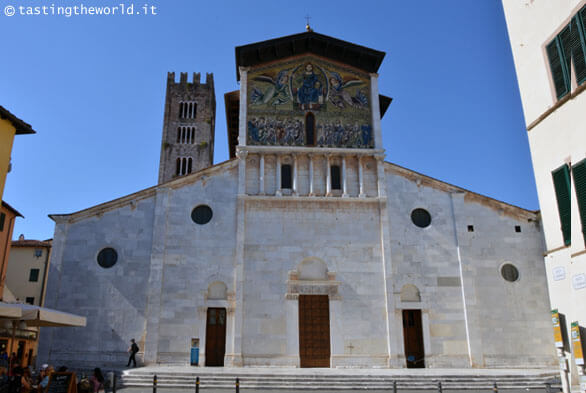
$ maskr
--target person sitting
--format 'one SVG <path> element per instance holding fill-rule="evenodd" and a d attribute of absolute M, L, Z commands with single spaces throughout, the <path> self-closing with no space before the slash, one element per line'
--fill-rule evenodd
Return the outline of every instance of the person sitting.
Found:
<path fill-rule="evenodd" d="M 21 383 L 21 388 L 20 393 L 28 393 L 32 392 L 33 386 L 31 373 L 29 368 L 27 367 L 22 370 Z"/>
<path fill-rule="evenodd" d="M 38 391 L 39 393 L 43 393 L 47 391 L 48 386 L 50 377 L 53 372 L 54 372 L 54 368 L 51 366 L 46 364 L 42 366 L 45 367 L 45 370 L 42 370 L 42 378 L 38 385 Z"/>
<path fill-rule="evenodd" d="M 104 378 L 100 368 L 95 368 L 92 376 L 90 379 L 91 385 L 92 383 L 93 391 L 95 393 L 97 393 L 104 390 Z"/>

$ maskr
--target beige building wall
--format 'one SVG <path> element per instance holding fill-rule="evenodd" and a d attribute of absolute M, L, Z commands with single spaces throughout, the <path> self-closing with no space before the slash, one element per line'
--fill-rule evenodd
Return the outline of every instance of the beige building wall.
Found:
<path fill-rule="evenodd" d="M 546 47 L 586 4 L 584 0 L 530 1 L 503 0 L 504 8 L 523 106 L 542 216 L 546 246 L 545 262 L 552 309 L 557 309 L 566 317 L 568 333 L 572 322 L 578 322 L 581 327 L 586 326 L 586 258 L 585 242 L 574 183 L 571 187 L 571 239 L 571 245 L 565 247 L 554 186 L 551 173 L 565 164 L 574 165 L 586 158 L 586 130 L 584 113 L 586 106 L 585 83 L 578 87 L 573 70 L 571 92 L 561 99 L 556 98 Z M 570 347 L 559 351 L 562 377 L 568 377 L 571 385 L 578 389 L 580 378 L 583 373 L 583 366 L 577 366 Z M 582 386 L 580 391 L 585 391 L 586 386 Z M 570 387 L 565 385 L 565 390 L 569 391 Z"/>
<path fill-rule="evenodd" d="M 46 278 L 50 261 L 51 245 L 51 241 L 26 240 L 21 236 L 20 240 L 12 242 L 11 251 L 7 271 L 6 285 L 10 290 L 19 302 L 28 303 L 42 306 L 44 301 L 44 293 L 46 289 Z"/>

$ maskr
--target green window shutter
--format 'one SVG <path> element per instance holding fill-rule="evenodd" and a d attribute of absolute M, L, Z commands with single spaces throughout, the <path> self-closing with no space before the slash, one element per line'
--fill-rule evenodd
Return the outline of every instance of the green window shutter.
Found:
<path fill-rule="evenodd" d="M 579 84 L 583 83 L 586 79 L 586 62 L 585 51 L 586 51 L 581 21 L 577 13 L 572 19 L 568 25 L 562 30 L 558 36 L 561 47 L 563 50 L 563 58 L 565 61 L 564 71 L 568 73 L 566 76 L 568 81 L 570 80 L 570 76 L 572 64 L 573 64 L 577 82 Z"/>
<path fill-rule="evenodd" d="M 566 69 L 566 63 L 564 59 L 563 51 L 561 51 L 559 40 L 559 35 L 546 46 L 546 51 L 548 56 L 552 77 L 556 92 L 557 99 L 560 99 L 570 92 L 570 79 L 569 74 Z"/>
<path fill-rule="evenodd" d="M 586 159 L 577 164 L 572 167 L 572 172 L 574 184 L 582 227 L 582 232 L 586 242 Z"/>
<path fill-rule="evenodd" d="M 575 18 L 577 23 L 577 27 L 580 33 L 581 44 L 584 58 L 586 58 L 586 4 L 578 13 Z M 580 73 L 581 77 L 577 76 L 577 80 L 579 85 L 586 82 L 586 66 L 585 64 L 584 69 L 585 70 Z M 578 71 L 577 74 L 578 75 Z"/>
<path fill-rule="evenodd" d="M 555 189 L 561 225 L 561 228 L 565 245 L 571 245 L 571 215 L 570 192 L 570 174 L 568 165 L 564 165 L 552 172 L 552 175 Z"/>

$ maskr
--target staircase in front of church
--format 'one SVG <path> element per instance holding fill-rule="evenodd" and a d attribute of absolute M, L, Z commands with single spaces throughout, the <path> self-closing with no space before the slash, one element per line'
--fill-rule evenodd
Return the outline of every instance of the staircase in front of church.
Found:
<path fill-rule="evenodd" d="M 196 377 L 200 377 L 200 387 L 228 389 L 235 387 L 237 377 L 241 389 L 298 389 L 302 390 L 321 389 L 335 390 L 362 389 L 392 390 L 395 382 L 398 389 L 420 390 L 425 389 L 438 391 L 438 383 L 441 382 L 442 389 L 485 389 L 492 390 L 496 381 L 498 389 L 539 389 L 547 392 L 547 382 L 551 384 L 552 391 L 560 391 L 559 375 L 552 371 L 527 370 L 526 374 L 519 370 L 509 371 L 497 370 L 493 373 L 486 370 L 476 373 L 468 371 L 461 373 L 456 370 L 435 370 L 427 374 L 424 369 L 412 370 L 399 370 L 333 369 L 331 373 L 326 369 L 298 369 L 290 370 L 266 368 L 244 369 L 215 369 L 180 367 L 146 367 L 122 371 L 121 383 L 126 387 L 153 387 L 153 376 L 157 374 L 157 386 L 167 388 L 191 388 L 195 386 Z"/>

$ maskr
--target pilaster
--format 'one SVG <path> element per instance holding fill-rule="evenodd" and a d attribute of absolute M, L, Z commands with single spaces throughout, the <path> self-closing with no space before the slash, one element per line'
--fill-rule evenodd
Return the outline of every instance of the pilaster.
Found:
<path fill-rule="evenodd" d="M 157 363 L 158 357 L 159 331 L 159 322 L 161 314 L 161 305 L 163 273 L 165 256 L 165 248 L 167 212 L 169 193 L 169 188 L 158 188 L 155 195 L 155 202 L 152 243 L 151 250 L 150 271 L 148 283 L 148 294 L 146 316 L 146 332 L 144 346 L 144 364 L 150 364 Z"/>

